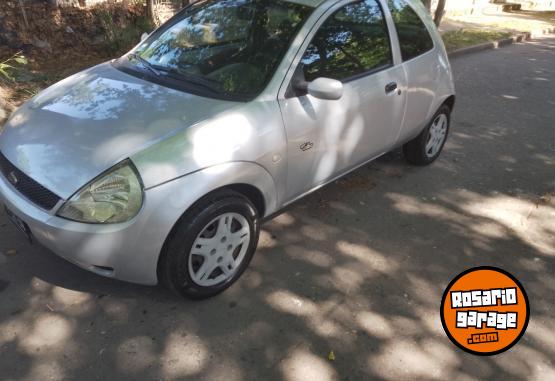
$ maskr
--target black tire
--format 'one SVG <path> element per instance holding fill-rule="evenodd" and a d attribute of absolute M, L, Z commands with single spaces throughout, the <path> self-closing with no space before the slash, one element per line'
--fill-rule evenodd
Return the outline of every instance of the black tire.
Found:
<path fill-rule="evenodd" d="M 403 150 L 405 158 L 411 163 L 415 165 L 422 166 L 428 165 L 434 162 L 440 155 L 447 140 L 449 134 L 451 109 L 446 105 L 442 105 L 433 117 L 427 127 L 415 138 L 404 145 Z M 445 115 L 447 118 L 447 128 L 444 139 L 438 151 L 433 156 L 429 156 L 426 151 L 426 147 L 430 134 L 430 130 L 434 124 L 434 123 L 441 115 Z"/>
<path fill-rule="evenodd" d="M 158 266 L 158 280 L 165 286 L 178 295 L 193 299 L 204 299 L 217 295 L 232 285 L 243 273 L 248 266 L 255 252 L 258 243 L 259 233 L 259 217 L 256 209 L 250 200 L 241 194 L 231 190 L 221 190 L 213 193 L 200 200 L 188 210 L 175 226 L 164 244 Z M 211 221 L 224 213 L 237 213 L 245 217 L 249 225 L 251 239 L 243 260 L 233 275 L 221 283 L 209 287 L 196 284 L 189 273 L 189 256 L 191 256 L 192 246 L 198 236 Z"/>

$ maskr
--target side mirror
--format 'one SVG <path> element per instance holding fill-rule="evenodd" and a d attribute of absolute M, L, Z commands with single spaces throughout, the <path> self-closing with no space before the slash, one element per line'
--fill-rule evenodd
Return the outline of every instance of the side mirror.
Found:
<path fill-rule="evenodd" d="M 142 34 L 140 40 L 140 42 L 143 42 L 149 35 L 149 34 L 145 32 L 143 33 Z"/>
<path fill-rule="evenodd" d="M 343 94 L 343 85 L 340 81 L 333 79 L 321 77 L 314 80 L 307 85 L 307 92 L 314 97 L 325 100 L 337 100 L 341 98 Z"/>

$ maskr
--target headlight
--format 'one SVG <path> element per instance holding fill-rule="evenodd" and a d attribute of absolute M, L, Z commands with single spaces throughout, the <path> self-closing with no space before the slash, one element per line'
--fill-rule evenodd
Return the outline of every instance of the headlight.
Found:
<path fill-rule="evenodd" d="M 64 218 L 80 222 L 105 224 L 126 222 L 133 218 L 140 210 L 143 200 L 143 190 L 141 181 L 135 169 L 129 161 L 124 161 L 96 179 L 84 187 L 61 207 L 57 215 Z"/>

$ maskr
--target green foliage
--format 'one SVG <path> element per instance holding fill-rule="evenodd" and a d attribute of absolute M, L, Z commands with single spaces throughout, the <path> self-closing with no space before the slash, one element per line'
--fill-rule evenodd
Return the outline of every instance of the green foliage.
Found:
<path fill-rule="evenodd" d="M 479 30 L 469 30 L 462 29 L 458 30 L 445 32 L 442 36 L 447 50 L 451 51 L 465 47 L 487 42 L 499 40 L 510 37 L 512 33 L 506 32 Z"/>
<path fill-rule="evenodd" d="M 17 65 L 26 65 L 28 62 L 27 58 L 23 55 L 21 51 L 20 51 L 9 58 L 5 60 L 0 62 L 0 78 L 6 80 L 11 81 L 15 81 L 15 79 L 10 72 L 17 70 Z"/>
<path fill-rule="evenodd" d="M 152 31 L 154 27 L 147 17 L 143 16 L 138 17 L 133 23 L 122 27 L 117 25 L 113 18 L 111 13 L 105 10 L 99 12 L 98 16 L 104 30 L 104 47 L 109 55 L 119 55 L 129 50 L 139 42 L 142 33 Z"/>

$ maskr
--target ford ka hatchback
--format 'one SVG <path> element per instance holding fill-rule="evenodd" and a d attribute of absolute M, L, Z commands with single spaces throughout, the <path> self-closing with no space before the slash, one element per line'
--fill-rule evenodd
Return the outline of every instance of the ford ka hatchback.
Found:
<path fill-rule="evenodd" d="M 132 282 L 152 285 L 162 282 L 178 294 L 194 298 L 210 297 L 226 289 L 242 275 L 256 250 L 261 221 L 301 197 L 401 145 L 408 160 L 417 165 L 431 164 L 440 154 L 449 132 L 450 114 L 455 102 L 452 75 L 443 42 L 420 0 L 204 0 L 188 6 L 120 58 L 80 72 L 46 89 L 14 113 L 0 134 L 0 200 L 11 220 L 33 241 L 37 241 L 69 261 L 98 274 Z"/>

